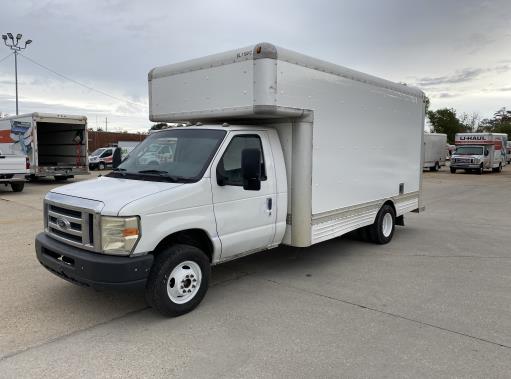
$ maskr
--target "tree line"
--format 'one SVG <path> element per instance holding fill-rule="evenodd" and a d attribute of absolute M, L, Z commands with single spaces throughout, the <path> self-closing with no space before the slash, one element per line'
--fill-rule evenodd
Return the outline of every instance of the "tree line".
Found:
<path fill-rule="evenodd" d="M 467 132 L 481 132 L 504 133 L 511 135 L 511 111 L 503 107 L 496 111 L 491 118 L 481 119 L 477 113 L 468 114 L 464 113 L 459 116 L 454 108 L 444 108 L 433 111 L 428 109 L 426 113 L 431 125 L 431 132 L 436 133 L 442 133 L 447 134 L 448 143 L 453 144 L 456 133 Z"/>

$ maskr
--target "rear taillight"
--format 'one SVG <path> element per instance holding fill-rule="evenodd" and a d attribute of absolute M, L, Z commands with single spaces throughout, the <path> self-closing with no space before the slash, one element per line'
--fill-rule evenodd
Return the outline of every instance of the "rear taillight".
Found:
<path fill-rule="evenodd" d="M 28 157 L 26 157 L 26 168 L 27 170 L 30 169 L 30 162 Z"/>

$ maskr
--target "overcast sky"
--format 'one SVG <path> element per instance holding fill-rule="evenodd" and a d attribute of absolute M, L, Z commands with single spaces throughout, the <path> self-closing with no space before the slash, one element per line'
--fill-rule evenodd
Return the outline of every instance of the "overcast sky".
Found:
<path fill-rule="evenodd" d="M 0 33 L 20 33 L 34 41 L 24 53 L 27 57 L 65 76 L 112 95 L 115 99 L 79 86 L 45 70 L 23 57 L 19 58 L 20 114 L 36 111 L 81 114 L 88 115 L 90 127 L 103 126 L 107 116 L 110 129 L 146 130 L 150 125 L 147 114 L 147 72 L 154 67 L 245 46 L 265 41 L 377 76 L 418 86 L 431 98 L 431 108 L 454 107 L 458 112 L 477 113 L 486 118 L 502 107 L 511 108 L 511 0 L 415 1 L 411 0 L 293 1 L 266 0 L 248 1 L 237 0 L 200 1 L 100 0 L 96 1 L 46 0 L 26 1 L 3 1 L 0 16 Z M 10 57 L 0 63 L 0 112 L 15 114 L 14 59 Z M 4 45 L 0 50 L 0 60 L 10 53 Z"/>

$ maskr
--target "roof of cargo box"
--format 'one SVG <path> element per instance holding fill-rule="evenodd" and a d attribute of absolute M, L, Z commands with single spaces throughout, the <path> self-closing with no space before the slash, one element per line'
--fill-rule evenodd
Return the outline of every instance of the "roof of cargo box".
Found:
<path fill-rule="evenodd" d="M 415 87 L 404 84 L 394 82 L 380 78 L 312 57 L 273 45 L 273 44 L 263 42 L 244 48 L 238 49 L 172 64 L 153 68 L 148 75 L 148 81 L 159 78 L 226 65 L 242 61 L 262 59 L 272 59 L 289 62 L 297 65 L 343 77 L 352 80 L 362 82 L 380 87 L 390 89 L 402 93 L 423 98 L 424 94 L 421 90 Z"/>
<path fill-rule="evenodd" d="M 47 113 L 34 112 L 32 113 L 28 113 L 19 115 L 15 115 L 2 118 L 0 118 L 0 120 L 8 120 L 22 118 L 30 117 L 35 118 L 43 118 L 60 119 L 73 120 L 82 121 L 86 121 L 88 117 L 81 115 L 71 115 L 59 114 L 53 113 L 55 114 Z"/>

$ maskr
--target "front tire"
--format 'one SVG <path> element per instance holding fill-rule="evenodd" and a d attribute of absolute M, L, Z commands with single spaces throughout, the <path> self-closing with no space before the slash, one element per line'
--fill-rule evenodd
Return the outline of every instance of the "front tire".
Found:
<path fill-rule="evenodd" d="M 193 246 L 181 244 L 177 244 L 166 249 L 156 256 L 147 282 L 145 294 L 146 302 L 164 316 L 173 317 L 181 315 L 189 312 L 199 305 L 208 290 L 211 271 L 209 260 L 204 252 Z"/>
<path fill-rule="evenodd" d="M 25 183 L 23 182 L 15 182 L 17 183 L 11 182 L 13 183 L 10 183 L 11 188 L 13 192 L 22 192 L 24 188 Z"/>
<path fill-rule="evenodd" d="M 102 162 L 100 162 L 98 166 L 99 170 L 104 170 L 106 167 L 106 165 Z"/>
<path fill-rule="evenodd" d="M 478 170 L 477 168 L 477 173 L 478 175 L 482 175 L 484 170 L 483 168 L 483 164 L 481 164 L 479 168 Z"/>
<path fill-rule="evenodd" d="M 67 181 L 68 177 L 66 176 L 56 176 L 54 177 L 55 181 Z"/>
<path fill-rule="evenodd" d="M 456 172 L 456 168 L 450 167 L 450 170 L 451 174 L 455 174 Z"/>
<path fill-rule="evenodd" d="M 368 233 L 370 241 L 377 244 L 385 244 L 391 241 L 394 233 L 395 227 L 395 221 L 396 215 L 393 207 L 386 203 L 380 210 L 377 215 L 375 221 L 372 225 L 368 226 Z"/>

